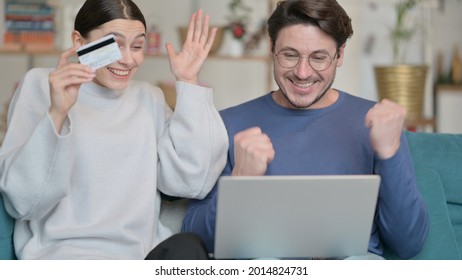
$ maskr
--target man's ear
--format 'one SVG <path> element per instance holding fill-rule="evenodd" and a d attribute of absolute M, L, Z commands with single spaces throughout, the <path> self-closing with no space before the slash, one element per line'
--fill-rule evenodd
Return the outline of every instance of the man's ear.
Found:
<path fill-rule="evenodd" d="M 339 66 L 343 65 L 345 50 L 346 44 L 344 44 L 339 48 L 337 56 L 338 61 L 337 62 L 337 67 L 341 67 Z"/>
<path fill-rule="evenodd" d="M 72 43 L 73 41 L 73 46 L 79 48 L 77 47 L 83 46 L 86 42 L 85 38 L 81 35 L 79 31 L 74 30 L 71 35 Z"/>

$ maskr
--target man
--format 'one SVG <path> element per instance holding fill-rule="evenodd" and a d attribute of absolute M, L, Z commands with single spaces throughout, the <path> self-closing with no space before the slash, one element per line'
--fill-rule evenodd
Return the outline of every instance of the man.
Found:
<path fill-rule="evenodd" d="M 413 164 L 405 137 L 402 133 L 406 113 L 402 107 L 388 100 L 377 103 L 356 97 L 331 87 L 334 81 L 337 68 L 343 64 L 346 42 L 352 34 L 351 20 L 342 7 L 334 0 L 288 0 L 280 2 L 268 21 L 268 27 L 274 64 L 274 77 L 279 89 L 256 99 L 221 112 L 230 140 L 227 164 L 222 175 L 242 176 L 247 175 L 317 175 L 340 174 L 377 174 L 381 176 L 381 187 L 368 250 L 369 254 L 363 258 L 381 258 L 385 245 L 401 258 L 410 258 L 421 252 L 428 230 L 428 213 L 417 188 Z M 199 234 L 205 242 L 209 251 L 213 252 L 216 206 L 216 186 L 204 200 L 192 201 L 183 224 L 183 231 L 191 231 Z"/>

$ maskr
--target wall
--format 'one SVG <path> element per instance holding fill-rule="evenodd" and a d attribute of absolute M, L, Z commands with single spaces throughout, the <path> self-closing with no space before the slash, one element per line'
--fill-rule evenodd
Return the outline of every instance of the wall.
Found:
<path fill-rule="evenodd" d="M 229 107 L 266 93 L 269 89 L 267 75 L 268 71 L 266 62 L 261 59 L 232 60 L 226 58 L 210 57 L 202 69 L 200 77 L 202 82 L 214 88 L 215 102 L 218 109 Z M 186 26 L 193 11 L 203 7 L 205 13 L 210 15 L 212 26 L 224 26 L 227 22 L 227 8 L 228 0 L 193 0 L 189 1 L 181 0 L 160 1 L 155 3 L 151 0 L 141 0 L 136 1 L 145 14 L 149 25 L 154 24 L 158 25 L 163 32 L 162 36 L 164 42 L 172 42 L 178 51 L 181 46 L 177 30 L 178 26 Z M 168 66 L 167 58 L 161 61 L 148 59 L 143 66 L 144 71 L 139 71 L 137 78 L 155 81 L 172 79 Z M 251 0 L 246 2 L 253 10 L 253 18 L 250 28 L 255 29 L 261 21 L 266 19 L 268 12 L 268 4 L 266 0 Z M 223 44 L 218 54 L 224 55 L 228 54 L 229 38 L 227 32 Z M 265 41 L 254 54 L 258 57 L 267 55 L 268 46 Z"/>
<path fill-rule="evenodd" d="M 373 71 L 374 65 L 391 61 L 391 51 L 388 35 L 388 29 L 394 19 L 391 7 L 394 0 L 339 0 L 339 2 L 351 16 L 355 34 L 348 42 L 344 65 L 338 69 L 335 87 L 366 98 L 376 100 L 377 96 Z M 260 95 L 268 91 L 267 70 L 265 63 L 261 60 L 248 60 L 234 61 L 227 59 L 209 58 L 201 74 L 201 78 L 204 83 L 214 87 L 217 107 L 222 108 L 236 104 Z M 213 25 L 223 25 L 226 21 L 228 0 L 136 0 L 138 4 L 145 14 L 149 24 L 156 23 L 163 31 L 163 39 L 173 43 L 178 50 L 180 46 L 176 26 L 186 25 L 194 7 L 203 7 L 206 13 L 211 14 Z M 431 50 L 430 60 L 434 60 L 438 51 L 445 53 L 445 68 L 449 65 L 454 46 L 458 44 L 462 51 L 462 34 L 460 30 L 462 23 L 462 0 L 442 0 L 436 2 L 445 4 L 432 10 L 429 20 L 432 37 L 429 38 Z M 4 101 L 9 95 L 15 83 L 32 63 L 27 56 L 1 54 L 2 74 L 0 78 L 0 102 Z M 136 77 L 156 83 L 160 80 L 172 79 L 166 59 L 148 59 Z M 72 16 L 84 0 L 54 0 L 51 2 L 64 3 L 66 21 L 59 25 L 59 43 L 64 46 L 68 42 L 73 20 Z M 254 25 L 265 19 L 267 11 L 267 0 L 247 0 L 254 10 Z M 33 61 L 33 66 L 55 66 L 57 56 L 40 56 Z M 419 58 L 423 56 L 423 45 L 418 45 L 411 50 L 412 56 Z M 431 96 L 427 93 L 426 113 L 431 115 L 432 111 Z M 262 44 L 256 54 L 261 56 L 267 49 L 267 45 Z M 226 39 L 220 52 L 226 54 Z M 375 38 L 374 43 L 370 44 L 372 34 Z M 1 5 L 0 12 L 3 12 L 3 0 Z M 4 23 L 0 21 L 0 31 Z"/>
<path fill-rule="evenodd" d="M 216 105 L 220 109 L 237 104 L 265 93 L 269 90 L 267 62 L 261 57 L 266 54 L 268 46 L 264 41 L 253 55 L 258 57 L 237 61 L 216 56 L 209 59 L 201 72 L 201 82 L 214 88 Z M 144 13 L 149 27 L 152 23 L 158 25 L 163 32 L 162 36 L 164 42 L 171 42 L 178 51 L 181 45 L 177 27 L 187 25 L 194 7 L 204 7 L 204 12 L 211 15 L 211 24 L 215 26 L 225 25 L 226 20 L 228 0 L 199 0 L 195 1 L 175 0 L 154 1 L 150 0 L 137 0 L 136 2 Z M 39 55 L 33 58 L 26 55 L 20 55 L 0 54 L 0 65 L 13 65 L 12 71 L 3 71 L 0 81 L 0 100 L 2 104 L 8 99 L 15 84 L 30 66 L 43 67 L 53 67 L 57 60 L 57 55 Z M 57 15 L 59 19 L 57 45 L 61 49 L 70 47 L 70 34 L 72 30 L 72 24 L 76 13 L 84 0 L 54 0 L 54 2 L 61 5 Z M 168 59 L 147 57 L 143 65 L 136 75 L 137 79 L 147 80 L 155 84 L 161 81 L 174 79 L 169 70 Z M 250 0 L 249 4 L 255 12 L 252 24 L 254 29 L 259 22 L 265 19 L 268 12 L 268 6 L 266 0 Z M 226 36 L 219 54 L 226 54 L 227 38 Z M 3 0 L 1 6 L 3 10 Z M 4 27 L 0 26 L 0 31 Z"/>
<path fill-rule="evenodd" d="M 427 6 L 431 7 L 424 14 L 424 18 L 417 18 L 416 25 L 426 27 L 426 32 L 422 34 L 418 34 L 414 40 L 409 45 L 407 51 L 408 62 L 413 63 L 420 63 L 424 62 L 429 63 L 432 67 L 429 75 L 428 80 L 425 104 L 425 112 L 427 116 L 433 116 L 433 82 L 436 80 L 435 75 L 436 68 L 434 66 L 438 53 L 442 53 L 444 57 L 444 63 L 443 68 L 448 72 L 455 45 L 462 51 L 462 33 L 460 29 L 462 25 L 462 0 L 427 0 Z M 361 23 L 362 28 L 359 37 L 361 50 L 359 51 L 360 55 L 356 57 L 361 65 L 360 75 L 361 83 L 360 90 L 361 96 L 372 99 L 377 98 L 377 92 L 375 84 L 375 77 L 373 71 L 374 65 L 381 65 L 390 63 L 392 60 L 391 45 L 389 37 L 389 32 L 394 20 L 393 4 L 396 0 L 375 0 L 371 1 L 361 0 L 346 0 L 342 2 L 356 3 L 363 2 L 363 10 L 361 16 L 358 18 Z"/>

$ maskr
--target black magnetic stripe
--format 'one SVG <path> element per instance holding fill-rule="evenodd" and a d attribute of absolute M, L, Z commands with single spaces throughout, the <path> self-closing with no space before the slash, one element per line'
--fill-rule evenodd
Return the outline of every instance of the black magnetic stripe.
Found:
<path fill-rule="evenodd" d="M 95 45 L 85 49 L 77 52 L 78 56 L 84 55 L 95 50 L 108 45 L 115 42 L 114 38 L 109 38 L 109 39 L 99 43 Z"/>

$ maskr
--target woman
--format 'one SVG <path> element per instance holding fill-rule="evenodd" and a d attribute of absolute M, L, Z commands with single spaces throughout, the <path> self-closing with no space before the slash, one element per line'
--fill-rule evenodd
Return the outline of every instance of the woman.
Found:
<path fill-rule="evenodd" d="M 21 259 L 143 259 L 160 242 L 172 234 L 159 222 L 160 191 L 172 196 L 202 198 L 209 192 L 224 167 L 227 145 L 226 131 L 214 106 L 211 89 L 198 86 L 198 75 L 212 45 L 216 30 L 209 33 L 209 17 L 203 18 L 201 10 L 192 16 L 186 41 L 181 52 L 176 53 L 171 45 L 167 43 L 167 51 L 178 94 L 176 110 L 173 114 L 165 102 L 162 91 L 146 82 L 133 81 L 132 77 L 143 62 L 143 52 L 146 36 L 146 23 L 141 11 L 131 0 L 87 0 L 77 14 L 72 35 L 73 47 L 63 52 L 55 69 L 32 69 L 25 75 L 10 105 L 8 130 L 0 154 L 2 175 L 0 186 L 7 210 L 16 220 L 14 242 L 16 254 Z M 113 34 L 122 54 L 122 59 L 98 70 L 69 61 L 79 47 L 109 34 Z"/>

